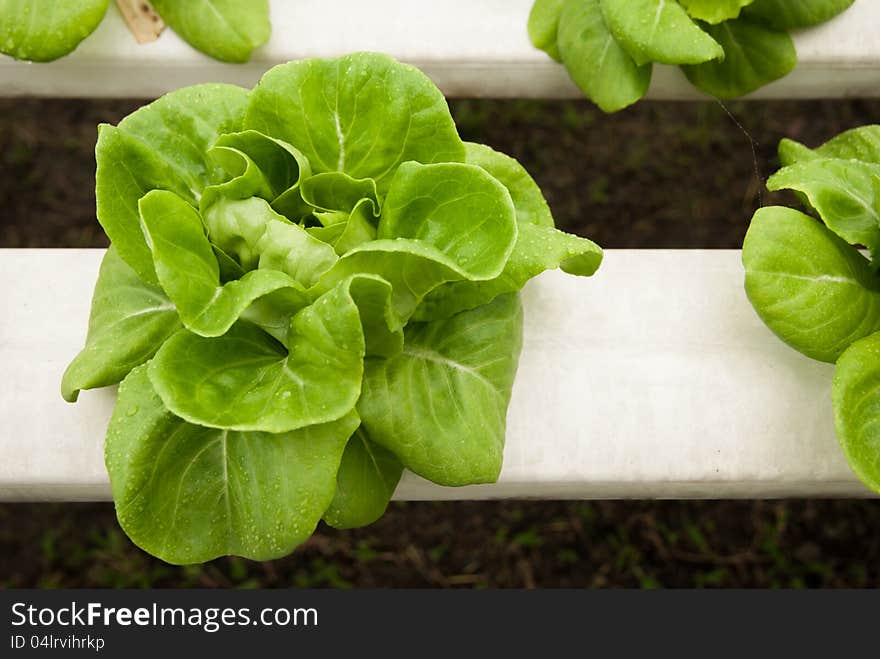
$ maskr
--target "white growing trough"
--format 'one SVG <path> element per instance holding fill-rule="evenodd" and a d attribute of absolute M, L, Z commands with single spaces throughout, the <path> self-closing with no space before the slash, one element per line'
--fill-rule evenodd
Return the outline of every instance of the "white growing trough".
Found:
<path fill-rule="evenodd" d="M 611 250 L 597 275 L 587 280 L 552 271 L 539 277 L 525 288 L 525 346 L 509 412 L 504 468 L 498 485 L 444 489 L 407 474 L 396 493 L 399 499 L 526 498 L 868 496 L 849 469 L 835 439 L 830 399 L 832 367 L 804 358 L 771 335 L 752 310 L 742 290 L 743 275 L 739 251 L 665 250 Z M 76 406 L 63 402 L 59 390 L 61 373 L 84 342 L 91 293 L 102 250 L 0 250 L 0 281 L 13 283 L 0 290 L 0 420 L 0 500 L 94 500 L 111 496 L 102 458 L 103 434 L 116 396 L 112 389 L 84 392 Z"/>
<path fill-rule="evenodd" d="M 504 468 L 499 484 L 454 489 L 435 486 L 406 473 L 396 495 L 397 499 L 691 497 L 870 496 L 848 468 L 834 434 L 830 396 L 833 367 L 808 360 L 778 341 L 759 321 L 744 295 L 739 251 L 611 250 L 597 276 L 583 280 L 555 272 L 540 276 L 525 288 L 525 344 L 509 414 Z M 524 30 L 531 0 L 373 0 L 366 2 L 315 0 L 272 0 L 273 39 L 246 65 L 224 65 L 197 53 L 168 31 L 156 43 L 137 47 L 115 11 L 73 55 L 50 65 L 20 63 L 0 55 L 0 96 L 152 97 L 188 84 L 217 80 L 252 86 L 266 69 L 279 62 L 310 56 L 333 56 L 356 50 L 380 50 L 421 67 L 450 96 L 579 97 L 563 68 L 532 47 Z M 104 432 L 116 396 L 113 389 L 83 393 L 77 405 L 65 404 L 59 393 L 61 373 L 84 342 L 91 293 L 101 256 L 101 250 L 0 250 L 0 422 L 0 500 L 97 500 L 111 497 L 102 455 Z M 877 96 L 880 86 L 880 0 L 858 0 L 849 11 L 823 26 L 796 34 L 800 63 L 794 73 L 754 94 L 764 98 Z M 699 98 L 676 68 L 657 66 L 650 98 L 676 99 Z"/>
<path fill-rule="evenodd" d="M 50 65 L 19 63 L 0 55 L 0 95 L 20 95 L 151 98 L 186 85 L 204 82 L 230 82 L 252 87 L 269 66 L 295 59 L 314 56 L 329 57 L 357 50 L 382 51 L 422 68 L 447 95 L 491 97 L 580 97 L 563 68 L 530 44 L 525 27 L 532 0 L 270 0 L 274 35 L 268 44 L 256 52 L 249 65 L 227 65 L 195 52 L 168 29 L 154 44 L 137 45 L 113 6 L 101 26 L 71 55 Z M 880 0 L 857 0 L 849 10 L 824 25 L 795 33 L 800 65 L 791 75 L 756 92 L 755 98 L 805 98 L 877 95 L 880 88 Z M 693 89 L 676 67 L 656 66 L 649 99 L 705 98 Z"/>

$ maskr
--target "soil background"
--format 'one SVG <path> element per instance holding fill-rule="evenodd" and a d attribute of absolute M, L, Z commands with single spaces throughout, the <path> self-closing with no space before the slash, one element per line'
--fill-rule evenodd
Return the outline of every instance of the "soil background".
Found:
<path fill-rule="evenodd" d="M 324 526 L 289 558 L 263 564 L 230 557 L 201 566 L 175 567 L 163 563 L 136 549 L 117 526 L 112 504 L 0 504 L 0 587 L 820 587 L 880 587 L 880 501 L 798 501 L 666 501 L 393 503 L 384 518 L 366 529 L 342 532 Z M 610 117 L 583 101 L 453 100 L 450 105 L 464 139 L 486 143 L 521 160 L 544 190 L 559 226 L 588 237 L 608 248 L 739 248 L 753 211 L 763 203 L 796 203 L 792 195 L 766 193 L 762 182 L 777 168 L 776 144 L 786 136 L 815 146 L 845 129 L 880 120 L 880 101 L 709 103 L 643 103 Z M 109 101 L 0 99 L 0 247 L 99 247 L 108 244 L 94 217 L 94 144 L 98 122 L 115 123 L 144 102 L 139 100 Z"/>

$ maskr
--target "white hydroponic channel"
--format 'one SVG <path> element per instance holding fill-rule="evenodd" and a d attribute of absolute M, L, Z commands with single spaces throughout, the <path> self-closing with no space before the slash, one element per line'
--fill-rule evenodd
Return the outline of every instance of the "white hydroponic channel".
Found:
<path fill-rule="evenodd" d="M 278 63 L 306 57 L 331 57 L 358 50 L 382 51 L 422 68 L 447 95 L 493 97 L 581 97 L 562 67 L 530 44 L 525 27 L 532 0 L 271 0 L 273 37 L 246 65 L 227 65 L 196 52 L 168 29 L 155 43 L 138 46 L 113 5 L 103 23 L 73 54 L 50 65 L 22 63 L 0 55 L 0 95 L 18 95 L 151 98 L 183 86 L 203 82 L 230 82 L 252 87 L 264 71 Z M 793 74 L 756 92 L 755 98 L 810 98 L 878 95 L 880 88 L 880 0 L 859 0 L 846 12 L 826 24 L 794 34 L 800 62 Z M 649 99 L 701 98 L 676 67 L 656 66 Z"/>
<path fill-rule="evenodd" d="M 509 413 L 504 467 L 499 484 L 445 489 L 406 474 L 396 494 L 397 499 L 697 497 L 866 496 L 870 494 L 851 473 L 838 446 L 833 426 L 830 391 L 833 366 L 809 360 L 783 344 L 764 327 L 745 298 L 739 250 L 609 250 L 602 268 L 593 278 L 576 278 L 557 271 L 539 276 L 524 289 L 525 319 L 524 347 Z M 0 302 L 0 500 L 87 500 L 111 498 L 102 455 L 105 428 L 115 400 L 114 389 L 84 392 L 76 406 L 64 402 L 59 392 L 61 373 L 84 343 L 91 295 L 102 250 L 0 250 Z"/>

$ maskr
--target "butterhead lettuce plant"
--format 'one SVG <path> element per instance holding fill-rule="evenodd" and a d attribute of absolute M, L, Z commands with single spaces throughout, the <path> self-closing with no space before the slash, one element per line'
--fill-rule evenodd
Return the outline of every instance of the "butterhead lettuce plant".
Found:
<path fill-rule="evenodd" d="M 836 364 L 832 393 L 836 428 L 844 452 L 855 473 L 875 492 L 880 492 L 880 273 L 880 126 L 872 125 L 847 131 L 814 150 L 791 140 L 783 140 L 778 150 L 783 167 L 767 181 L 770 190 L 791 189 L 800 195 L 811 215 L 785 207 L 769 207 L 759 210 L 752 220 L 743 245 L 746 293 L 764 323 L 785 342 L 810 358 Z"/>
<path fill-rule="evenodd" d="M 0 52 L 18 59 L 45 62 L 54 60 L 70 53 L 98 27 L 107 12 L 110 0 L 0 0 Z M 270 36 L 270 28 L 268 0 L 149 0 L 152 7 L 173 30 L 190 45 L 216 59 L 228 62 L 246 62 L 254 49 L 265 43 Z"/>
<path fill-rule="evenodd" d="M 309 537 L 321 518 L 338 529 L 368 524 L 382 515 L 404 468 L 445 486 L 496 481 L 501 467 L 506 415 L 521 345 L 522 311 L 517 291 L 538 272 L 557 267 L 576 275 L 591 275 L 601 263 L 601 250 L 590 241 L 558 231 L 538 186 L 515 160 L 482 145 L 462 142 L 441 92 L 416 69 L 381 55 L 361 53 L 330 60 L 314 59 L 273 67 L 253 90 L 218 84 L 194 86 L 166 95 L 114 125 L 101 125 L 97 147 L 97 216 L 112 242 L 100 269 L 85 348 L 70 365 L 63 379 L 63 397 L 74 402 L 80 390 L 122 383 L 106 440 L 106 460 L 120 524 L 138 546 L 171 563 L 192 563 L 231 553 L 260 560 L 283 556 Z"/>
<path fill-rule="evenodd" d="M 528 20 L 528 31 L 533 44 L 564 65 L 572 79 L 590 100 L 606 112 L 616 112 L 640 100 L 648 90 L 654 63 L 680 66 L 692 84 L 713 97 L 724 99 L 742 96 L 788 74 L 796 66 L 797 55 L 788 31 L 822 23 L 848 8 L 855 0 L 535 0 Z"/>

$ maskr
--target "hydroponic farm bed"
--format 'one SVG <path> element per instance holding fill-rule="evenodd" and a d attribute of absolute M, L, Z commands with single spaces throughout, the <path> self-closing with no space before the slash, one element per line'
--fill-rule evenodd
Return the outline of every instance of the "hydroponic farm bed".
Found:
<path fill-rule="evenodd" d="M 194 51 L 169 29 L 154 43 L 137 45 L 117 12 L 111 10 L 96 31 L 70 55 L 48 67 L 30 66 L 0 57 L 0 94 L 91 97 L 152 97 L 194 83 L 212 81 L 252 86 L 264 71 L 276 64 L 306 57 L 330 57 L 357 50 L 381 51 L 420 67 L 448 96 L 574 98 L 582 96 L 563 68 L 531 45 L 525 27 L 532 0 L 446 0 L 442 2 L 415 2 L 404 0 L 335 3 L 322 0 L 271 0 L 273 38 L 244 65 L 229 66 Z M 875 95 L 880 84 L 880 31 L 880 2 L 861 0 L 831 22 L 794 34 L 799 63 L 792 74 L 757 91 L 755 98 L 809 98 Z M 704 99 L 675 67 L 657 67 L 648 98 L 663 99 Z"/>
<path fill-rule="evenodd" d="M 832 366 L 801 359 L 767 331 L 745 298 L 740 251 L 610 250 L 596 277 L 586 282 L 557 273 L 544 274 L 525 289 L 525 342 L 510 409 L 503 471 L 498 484 L 446 489 L 406 474 L 397 491 L 397 499 L 693 497 L 868 496 L 848 467 L 837 441 L 829 404 Z M 271 2 L 274 38 L 245 65 L 229 66 L 200 55 L 169 31 L 154 43 L 138 46 L 114 11 L 73 54 L 47 67 L 0 58 L 0 95 L 151 97 L 194 83 L 209 81 L 253 85 L 271 65 L 307 57 L 327 57 L 354 50 L 381 50 L 421 68 L 449 96 L 528 97 L 580 97 L 564 70 L 531 45 L 524 27 L 532 0 L 428 3 L 393 0 L 350 4 L 343 13 L 332 2 Z M 0 390 L 0 411 L 6 427 L 0 435 L 0 500 L 109 500 L 110 490 L 103 458 L 104 434 L 115 398 L 115 389 L 84 393 L 79 406 L 71 407 L 60 398 L 59 383 L 64 368 L 84 342 L 92 287 L 102 254 L 100 250 L 0 250 L 0 276 L 13 283 L 0 293 L 0 362 L 8 371 Z M 759 90 L 757 98 L 864 97 L 880 90 L 880 4 L 862 0 L 830 22 L 795 34 L 799 65 L 792 74 Z M 701 99 L 676 68 L 658 67 L 649 96 L 660 99 Z"/>
<path fill-rule="evenodd" d="M 559 272 L 545 273 L 524 289 L 525 325 L 524 347 L 510 408 L 503 470 L 498 484 L 446 489 L 406 474 L 396 493 L 396 499 L 704 497 L 870 496 L 849 469 L 836 439 L 829 400 L 832 366 L 804 359 L 766 330 L 743 293 L 739 250 L 609 250 L 601 270 L 591 279 L 574 278 Z M 5 428 L 0 435 L 0 500 L 109 500 L 110 490 L 103 459 L 104 431 L 115 401 L 115 388 L 83 393 L 76 407 L 63 402 L 59 392 L 61 373 L 84 342 L 91 292 L 103 250 L 0 250 L 0 277 L 17 283 L 0 291 L 0 361 L 7 371 L 0 388 L 0 412 Z"/>

